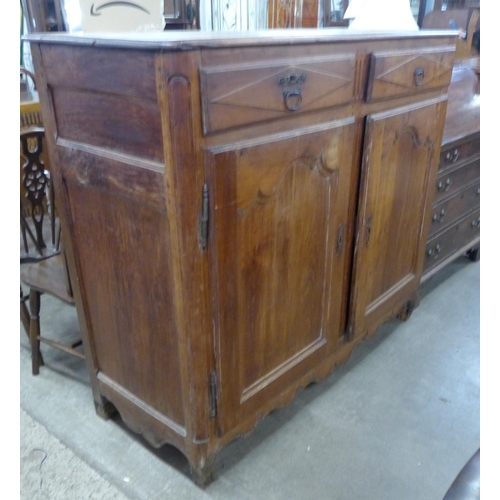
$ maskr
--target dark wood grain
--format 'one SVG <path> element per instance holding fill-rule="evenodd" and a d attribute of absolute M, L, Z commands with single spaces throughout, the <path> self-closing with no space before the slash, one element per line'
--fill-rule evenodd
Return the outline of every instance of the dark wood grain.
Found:
<path fill-rule="evenodd" d="M 480 186 L 479 181 L 454 194 L 433 208 L 432 212 L 431 223 L 429 231 L 429 237 L 435 234 L 467 212 L 480 206 Z"/>
<path fill-rule="evenodd" d="M 401 108 L 369 117 L 365 138 L 364 155 L 355 259 L 354 291 L 351 303 L 353 336 L 365 335 L 373 332 L 383 320 L 390 316 L 398 304 L 402 305 L 419 283 L 422 266 L 422 251 L 426 241 L 427 215 L 430 204 L 430 186 L 436 174 L 446 100 L 440 100 Z"/>
<path fill-rule="evenodd" d="M 434 236 L 427 242 L 424 266 L 424 271 L 427 272 L 451 257 L 456 257 L 458 253 L 465 253 L 468 247 L 473 247 L 479 242 L 480 224 L 480 212 L 476 211 L 471 214 L 457 221 L 442 232 Z"/>
<path fill-rule="evenodd" d="M 367 101 L 392 97 L 426 91 L 430 89 L 448 86 L 451 78 L 455 53 L 455 48 L 451 46 L 445 49 L 441 48 L 433 48 L 411 52 L 374 53 L 371 57 L 370 72 L 368 83 Z"/>
<path fill-rule="evenodd" d="M 85 347 L 95 405 L 99 414 L 106 417 L 113 405 L 128 425 L 155 446 L 170 442 L 186 453 L 196 481 L 208 481 L 217 451 L 236 436 L 250 431 L 261 417 L 278 407 L 291 402 L 299 389 L 322 378 L 347 359 L 362 337 L 402 311 L 407 316 L 420 280 L 437 169 L 445 113 L 447 78 L 410 92 L 384 94 L 384 99 L 365 100 L 370 55 L 398 52 L 417 54 L 428 49 L 453 57 L 451 33 L 400 33 L 369 35 L 333 30 L 298 30 L 294 33 L 277 31 L 238 36 L 200 33 L 159 35 L 31 37 L 48 139 L 67 237 L 68 260 Z M 283 88 L 300 87 L 303 101 L 295 112 L 284 108 Z M 305 78 L 279 85 L 280 79 L 305 74 Z M 109 79 L 103 75 L 103 68 L 111 68 Z M 55 67 L 59 58 L 64 71 Z"/>
<path fill-rule="evenodd" d="M 480 129 L 480 98 L 477 92 L 478 78 L 477 73 L 469 66 L 458 65 L 454 69 L 449 90 L 449 103 L 447 108 L 446 119 L 443 138 L 443 146 L 451 145 L 455 141 L 460 141 L 467 137 L 478 133 Z"/>
<path fill-rule="evenodd" d="M 348 285 L 343 281 L 347 259 L 340 236 L 347 234 L 350 222 L 348 209 L 355 130 L 353 120 L 331 123 L 322 132 L 309 133 L 297 131 L 291 136 L 268 137 L 264 143 L 217 153 L 212 160 L 214 190 L 213 209 L 217 251 L 214 288 L 218 291 L 218 342 L 221 353 L 220 370 L 221 386 L 226 388 L 221 398 L 221 410 L 225 415 L 221 423 L 222 432 L 234 426 L 244 415 L 256 412 L 273 394 L 282 390 L 294 379 L 310 370 L 328 351 L 335 350 L 343 331 L 340 307 Z"/>
<path fill-rule="evenodd" d="M 203 95 L 205 132 L 221 130 L 248 123 L 257 122 L 301 112 L 322 109 L 348 103 L 353 99 L 355 60 L 355 53 L 303 59 L 275 61 L 266 64 L 241 64 L 221 67 L 203 68 L 201 72 L 204 89 Z M 301 93 L 297 109 L 293 111 L 287 108 L 284 93 L 294 91 Z"/>
<path fill-rule="evenodd" d="M 129 98 L 125 96 L 99 93 L 85 90 L 62 87 L 54 87 L 52 93 L 59 136 L 63 139 L 79 142 L 92 146 L 105 148 L 115 152 L 128 154 L 157 161 L 163 160 L 163 153 L 161 137 L 161 121 L 156 101 L 139 98 Z"/>
<path fill-rule="evenodd" d="M 476 93 L 478 77 L 475 71 L 462 61 L 455 66 L 449 91 L 449 102 L 447 110 L 438 173 L 433 191 L 433 209 L 428 221 L 429 227 L 429 238 L 427 244 L 422 283 L 455 259 L 467 253 L 473 262 L 479 260 L 480 251 L 479 244 L 479 215 L 475 213 L 480 205 L 480 99 Z"/>

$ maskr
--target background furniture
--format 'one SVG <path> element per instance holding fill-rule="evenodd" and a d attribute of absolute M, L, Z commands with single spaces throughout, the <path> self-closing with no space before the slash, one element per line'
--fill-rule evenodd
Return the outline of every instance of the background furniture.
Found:
<path fill-rule="evenodd" d="M 43 159 L 44 153 L 43 143 L 45 135 L 44 129 L 40 127 L 30 126 L 21 131 L 20 135 L 22 168 L 21 175 L 20 225 L 21 229 L 21 263 L 37 261 L 50 257 L 55 254 L 59 253 L 59 226 L 55 210 L 53 185 L 50 181 L 50 174 L 46 167 Z"/>
<path fill-rule="evenodd" d="M 479 42 L 475 38 L 475 33 L 478 38 L 480 27 L 480 11 L 479 2 L 457 2 L 454 4 L 448 3 L 448 8 L 442 11 L 439 7 L 439 3 L 435 3 L 434 10 L 431 11 L 422 19 L 421 24 L 422 29 L 452 29 L 461 31 L 464 34 L 456 39 L 457 49 L 457 59 L 465 59 L 479 55 Z"/>
<path fill-rule="evenodd" d="M 20 0 L 25 13 L 28 26 L 29 33 L 42 32 L 66 31 L 61 5 L 61 0 Z"/>
<path fill-rule="evenodd" d="M 40 350 L 41 341 L 68 353 L 84 358 L 83 354 L 74 348 L 81 345 L 81 341 L 68 345 L 43 337 L 40 332 L 40 298 L 42 293 L 48 293 L 72 305 L 74 301 L 65 258 L 60 247 L 59 233 L 56 229 L 55 200 L 53 187 L 49 173 L 45 169 L 41 157 L 43 150 L 42 146 L 45 133 L 43 128 L 31 128 L 20 133 L 22 150 L 25 160 L 22 181 L 25 195 L 21 201 L 21 232 L 23 246 L 21 250 L 21 263 L 32 263 L 21 268 L 21 280 L 29 289 L 29 295 L 25 296 L 21 287 L 21 320 L 30 337 L 32 361 L 32 374 L 37 375 L 43 360 Z M 47 225 L 50 229 L 50 240 L 44 230 Z M 47 208 L 50 224 L 45 223 Z M 29 299 L 29 312 L 25 305 Z M 51 201 L 46 203 L 47 197 Z"/>
<path fill-rule="evenodd" d="M 424 267 L 423 282 L 451 261 L 467 252 L 472 260 L 479 260 L 480 218 L 479 214 L 480 204 L 480 106 L 477 91 L 477 73 L 467 64 L 463 62 L 455 66 L 449 90 L 449 99 L 438 173 L 433 198 L 433 208 L 430 220 Z"/>
<path fill-rule="evenodd" d="M 200 0 L 163 0 L 163 10 L 165 22 L 165 30 L 182 29 L 200 29 L 199 8 Z"/>
<path fill-rule="evenodd" d="M 29 310 L 30 314 L 29 329 L 32 363 L 32 375 L 38 375 L 40 366 L 44 364 L 40 349 L 40 342 L 85 360 L 85 354 L 77 349 L 83 342 L 77 341 L 68 345 L 46 337 L 41 334 L 40 327 L 41 294 L 49 294 L 73 306 L 74 301 L 65 258 L 63 252 L 49 258 L 25 267 L 21 272 L 21 280 L 29 289 Z"/>
<path fill-rule="evenodd" d="M 54 180 L 61 210 L 71 282 L 80 284 L 74 289 L 96 409 L 105 418 L 116 408 L 126 423 L 157 447 L 170 442 L 188 456 L 196 482 L 207 482 L 217 450 L 237 436 L 249 432 L 263 415 L 291 401 L 299 388 L 324 377 L 349 356 L 356 344 L 393 316 L 408 317 L 417 303 L 430 212 L 455 49 L 454 37 L 447 32 L 384 33 L 374 36 L 324 30 L 286 30 L 249 33 L 246 37 L 194 32 L 189 39 L 170 33 L 156 37 L 95 40 L 92 36 L 30 35 L 34 63 L 44 80 L 38 83 L 51 155 L 56 161 Z"/>

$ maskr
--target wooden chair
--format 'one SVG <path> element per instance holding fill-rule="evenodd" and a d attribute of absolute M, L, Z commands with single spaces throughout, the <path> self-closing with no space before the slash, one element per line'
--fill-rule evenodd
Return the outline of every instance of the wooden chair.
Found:
<path fill-rule="evenodd" d="M 21 198 L 21 230 L 25 253 L 21 250 L 21 263 L 31 263 L 21 270 L 21 280 L 29 289 L 29 295 L 23 295 L 21 287 L 21 320 L 29 336 L 31 349 L 33 375 L 37 375 L 43 362 L 40 350 L 40 341 L 84 360 L 84 354 L 75 348 L 81 345 L 81 341 L 68 345 L 43 337 L 40 331 L 40 313 L 41 295 L 45 293 L 53 296 L 71 305 L 75 305 L 65 256 L 60 244 L 60 228 L 56 235 L 56 209 L 54 192 L 49 173 L 45 169 L 40 156 L 42 152 L 42 141 L 44 137 L 44 129 L 39 127 L 21 133 L 21 142 L 26 161 L 23 167 L 22 183 L 26 193 Z M 46 245 L 43 224 L 47 211 L 51 222 L 50 245 Z M 28 236 L 34 250 L 30 255 L 29 251 Z M 31 213 L 32 227 L 28 222 L 27 213 Z M 29 313 L 26 305 L 29 300 Z"/>
<path fill-rule="evenodd" d="M 21 170 L 21 201 L 20 205 L 21 247 L 21 263 L 39 261 L 59 253 L 60 233 L 57 220 L 54 199 L 54 193 L 49 173 L 42 158 L 45 133 L 43 127 L 32 127 L 20 132 L 21 154 L 24 161 Z M 44 222 L 48 216 L 48 224 Z"/>
<path fill-rule="evenodd" d="M 28 266 L 21 273 L 21 279 L 24 284 L 29 287 L 29 307 L 30 311 L 29 322 L 29 333 L 32 361 L 32 371 L 33 375 L 39 374 L 39 367 L 44 363 L 41 357 L 40 342 L 85 360 L 85 354 L 75 348 L 82 345 L 81 341 L 68 345 L 56 341 L 42 336 L 40 330 L 40 315 L 41 295 L 45 293 L 55 297 L 70 305 L 74 305 L 74 300 L 68 273 L 64 251 L 59 254 Z"/>

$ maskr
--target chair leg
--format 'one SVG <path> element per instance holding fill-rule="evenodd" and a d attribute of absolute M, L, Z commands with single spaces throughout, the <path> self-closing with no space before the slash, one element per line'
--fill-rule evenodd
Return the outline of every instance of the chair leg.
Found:
<path fill-rule="evenodd" d="M 30 317 L 28 309 L 25 303 L 26 297 L 23 296 L 23 292 L 21 287 L 20 296 L 21 300 L 20 305 L 20 311 L 21 321 L 28 337 L 29 339 L 29 331 L 30 327 L 29 325 L 30 321 Z"/>
<path fill-rule="evenodd" d="M 40 335 L 40 320 L 39 316 L 40 310 L 40 293 L 34 290 L 30 290 L 29 300 L 30 304 L 30 330 L 29 328 L 30 336 L 31 351 L 32 365 L 32 375 L 39 375 L 39 368 L 42 363 L 41 358 L 39 335 Z"/>
<path fill-rule="evenodd" d="M 26 333 L 31 345 L 30 334 L 30 314 L 28 309 L 26 305 L 26 300 L 30 297 L 26 296 L 23 296 L 22 287 L 21 290 L 21 297 L 20 308 L 21 320 Z M 44 366 L 44 361 L 41 352 L 39 352 L 39 366 Z"/>

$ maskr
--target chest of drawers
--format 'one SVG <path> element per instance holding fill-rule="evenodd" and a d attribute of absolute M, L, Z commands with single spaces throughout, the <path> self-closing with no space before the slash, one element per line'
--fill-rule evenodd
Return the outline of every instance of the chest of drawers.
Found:
<path fill-rule="evenodd" d="M 449 263 L 465 253 L 473 260 L 479 259 L 480 224 L 480 142 L 479 119 L 479 98 L 475 92 L 476 76 L 470 68 L 465 66 L 457 66 L 454 71 L 449 91 L 449 101 L 437 176 L 433 191 L 433 202 L 432 213 L 430 217 L 422 281 L 426 280 Z"/>

